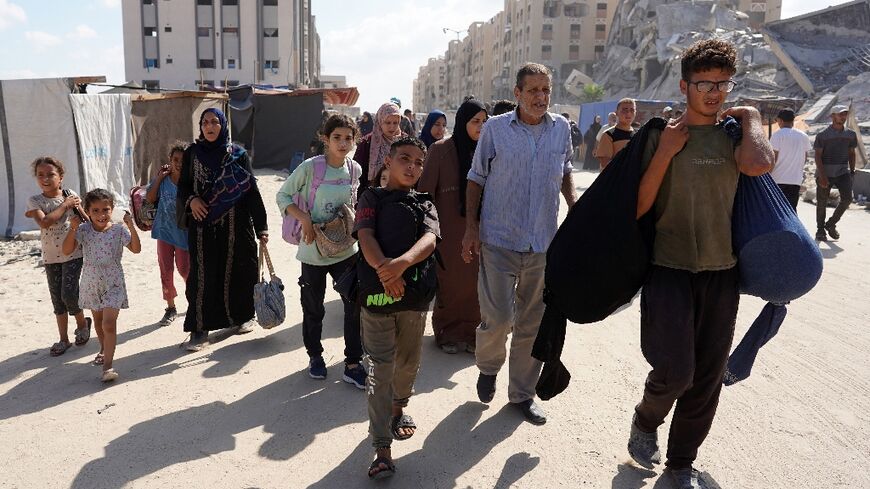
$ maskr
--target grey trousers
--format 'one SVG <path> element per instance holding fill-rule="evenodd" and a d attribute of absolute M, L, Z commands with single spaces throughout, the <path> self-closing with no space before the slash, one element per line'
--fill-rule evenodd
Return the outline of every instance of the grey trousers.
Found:
<path fill-rule="evenodd" d="M 393 405 L 407 406 L 420 364 L 423 333 L 426 321 L 426 311 L 406 311 L 389 314 L 373 313 L 362 307 L 361 316 L 362 341 L 368 371 L 367 384 L 368 410 L 370 423 L 369 430 L 375 448 L 391 447 L 392 438 L 390 426 Z"/>
<path fill-rule="evenodd" d="M 507 336 L 513 330 L 510 348 L 508 401 L 515 403 L 534 398 L 536 384 L 540 374 L 542 363 L 531 356 L 531 351 L 539 329 L 544 310 L 543 296 L 546 253 L 518 252 L 485 244 L 481 247 L 478 287 L 481 317 L 481 322 L 476 332 L 476 362 L 480 372 L 486 375 L 496 375 L 505 362 L 507 356 L 506 347 Z"/>

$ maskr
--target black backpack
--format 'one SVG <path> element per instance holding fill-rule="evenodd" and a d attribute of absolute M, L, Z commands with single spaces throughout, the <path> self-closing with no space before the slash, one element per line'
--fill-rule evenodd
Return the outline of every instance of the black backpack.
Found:
<path fill-rule="evenodd" d="M 567 320 L 577 323 L 591 323 L 603 320 L 622 306 L 630 302 L 644 283 L 650 267 L 654 237 L 653 211 L 636 220 L 637 195 L 642 172 L 642 158 L 650 129 L 663 130 L 667 122 L 660 118 L 653 118 L 645 124 L 617 154 L 571 209 L 559 228 L 547 251 L 544 298 L 546 308 L 532 353 L 534 357 L 546 363 L 536 388 L 541 399 L 547 400 L 562 391 L 567 385 L 570 375 L 559 360 L 564 342 Z"/>
<path fill-rule="evenodd" d="M 375 270 L 367 263 L 360 250 L 356 268 L 358 285 L 357 300 L 361 306 L 372 312 L 381 313 L 392 313 L 404 311 L 427 311 L 436 293 L 438 285 L 436 271 L 437 252 L 407 269 L 403 275 L 405 282 L 405 295 L 398 299 L 387 296 Z M 375 236 L 385 256 L 393 258 L 400 256 L 409 250 L 423 234 L 423 221 L 426 211 L 423 202 L 431 202 L 431 197 L 426 193 L 391 191 L 381 188 L 370 188 L 365 191 L 374 193 L 378 200 L 376 215 L 377 222 Z"/>

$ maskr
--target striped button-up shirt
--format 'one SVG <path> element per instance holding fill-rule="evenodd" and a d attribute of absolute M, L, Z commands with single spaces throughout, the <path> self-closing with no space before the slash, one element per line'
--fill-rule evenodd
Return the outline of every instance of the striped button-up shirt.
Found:
<path fill-rule="evenodd" d="M 556 232 L 561 184 L 564 176 L 572 171 L 571 158 L 573 153 L 568 121 L 560 115 L 547 113 L 544 117 L 542 134 L 536 139 L 532 131 L 518 119 L 517 112 L 513 111 L 487 120 L 483 127 L 467 178 L 483 186 L 483 198 L 480 225 L 480 239 L 483 243 L 520 252 L 545 253 Z"/>

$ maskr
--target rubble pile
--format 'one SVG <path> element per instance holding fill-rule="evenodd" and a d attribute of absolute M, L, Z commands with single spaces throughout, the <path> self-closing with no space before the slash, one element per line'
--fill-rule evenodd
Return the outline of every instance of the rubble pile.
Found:
<path fill-rule="evenodd" d="M 730 41 L 738 48 L 739 64 L 735 79 L 739 84 L 733 95 L 739 97 L 798 96 L 804 93 L 794 78 L 773 52 L 761 33 L 753 31 L 748 24 L 748 15 L 734 9 L 734 2 L 726 0 L 623 0 L 615 12 L 605 57 L 595 65 L 594 80 L 606 89 L 610 98 L 629 97 L 666 100 L 679 98 L 680 56 L 685 49 L 697 40 L 716 37 Z"/>
<path fill-rule="evenodd" d="M 847 83 L 850 77 L 870 71 L 870 0 L 858 0 L 792 18 L 769 23 L 762 29 L 770 43 L 779 45 L 787 58 L 786 62 L 794 64 L 800 75 L 806 78 L 804 90 L 808 95 L 835 91 Z"/>

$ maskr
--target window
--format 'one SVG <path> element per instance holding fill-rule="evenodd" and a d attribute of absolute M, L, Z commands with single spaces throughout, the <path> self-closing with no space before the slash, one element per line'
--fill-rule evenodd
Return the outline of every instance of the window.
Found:
<path fill-rule="evenodd" d="M 267 69 L 277 70 L 279 67 L 279 60 L 266 60 L 264 64 L 264 68 Z"/>
<path fill-rule="evenodd" d="M 167 64 L 171 64 L 173 63 L 173 59 L 171 58 L 166 58 L 166 59 L 165 63 Z"/>
<path fill-rule="evenodd" d="M 237 6 L 238 4 L 238 0 L 222 0 L 222 5 L 226 6 L 229 5 L 233 5 Z"/>
<path fill-rule="evenodd" d="M 570 29 L 570 39 L 575 40 L 580 39 L 581 35 L 581 25 L 579 24 L 571 24 Z"/>
<path fill-rule="evenodd" d="M 215 68 L 215 64 L 214 59 L 199 59 L 198 62 L 198 68 Z"/>
<path fill-rule="evenodd" d="M 606 30 L 606 26 L 602 24 L 599 24 L 595 26 L 596 28 L 596 32 L 603 32 Z"/>
<path fill-rule="evenodd" d="M 603 46 L 597 45 L 599 46 L 595 46 L 594 49 L 595 53 L 603 53 L 604 51 L 604 46 Z"/>
<path fill-rule="evenodd" d="M 235 69 L 236 67 L 236 60 L 234 59 L 226 59 L 226 63 L 227 69 Z"/>
<path fill-rule="evenodd" d="M 548 45 L 544 45 L 543 47 L 542 45 L 542 59 L 547 60 L 553 59 L 552 58 L 552 46 Z"/>
<path fill-rule="evenodd" d="M 209 6 L 213 5 L 213 1 L 211 0 L 197 0 L 196 4 L 199 5 Z"/>
<path fill-rule="evenodd" d="M 157 37 L 157 29 L 153 27 L 144 27 L 144 36 L 147 37 Z"/>
<path fill-rule="evenodd" d="M 558 1 L 548 0 L 544 2 L 543 9 L 543 16 L 546 18 L 553 18 L 558 17 L 559 13 L 558 11 L 559 3 Z"/>
<path fill-rule="evenodd" d="M 142 83 L 142 87 L 150 91 L 159 89 L 159 80 L 143 80 Z"/>
<path fill-rule="evenodd" d="M 274 37 L 278 37 L 278 28 L 264 28 L 263 31 L 263 37 L 266 38 Z"/>
<path fill-rule="evenodd" d="M 234 34 L 238 35 L 239 31 L 239 27 L 223 27 L 222 30 L 224 34 Z"/>
<path fill-rule="evenodd" d="M 588 8 L 586 4 L 572 3 L 574 4 L 566 5 L 564 7 L 564 12 L 565 16 L 577 18 L 578 17 L 585 17 L 588 12 Z"/>
<path fill-rule="evenodd" d="M 211 35 L 211 28 L 207 27 L 198 27 L 197 30 L 197 36 L 200 37 L 210 37 Z"/>
<path fill-rule="evenodd" d="M 145 61 L 145 67 L 150 70 L 152 68 L 159 68 L 159 59 L 153 58 L 146 58 Z"/>
<path fill-rule="evenodd" d="M 164 32 L 172 32 L 172 27 L 170 26 L 165 26 L 164 28 Z"/>
<path fill-rule="evenodd" d="M 278 0 L 263 0 L 263 5 L 266 6 L 277 6 L 278 4 Z"/>
<path fill-rule="evenodd" d="M 570 45 L 569 48 L 569 60 L 574 61 L 580 60 L 579 59 L 580 55 L 579 57 L 580 52 L 579 49 L 579 45 Z"/>
<path fill-rule="evenodd" d="M 143 0 L 142 3 L 144 5 L 152 5 L 154 3 L 153 0 Z"/>
<path fill-rule="evenodd" d="M 597 9 L 600 10 L 607 10 L 608 4 L 606 3 L 597 3 Z"/>

